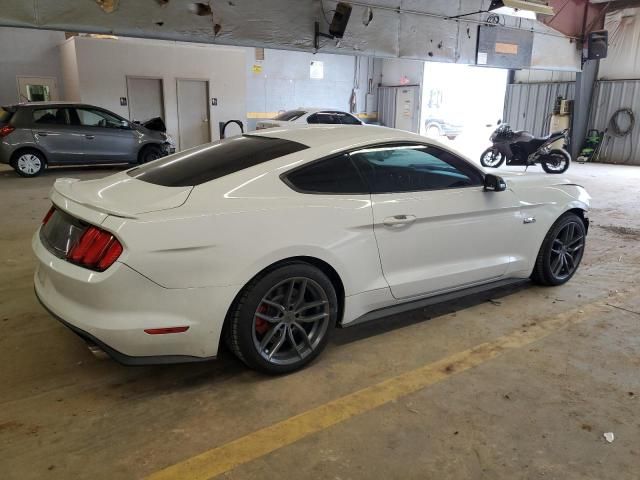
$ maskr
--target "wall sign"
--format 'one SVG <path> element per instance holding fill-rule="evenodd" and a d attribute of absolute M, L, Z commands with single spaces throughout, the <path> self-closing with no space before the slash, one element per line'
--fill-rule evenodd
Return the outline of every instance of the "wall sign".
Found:
<path fill-rule="evenodd" d="M 310 64 L 310 79 L 323 79 L 324 77 L 323 66 L 323 62 L 321 61 L 311 61 Z"/>
<path fill-rule="evenodd" d="M 120 105 L 123 106 L 127 106 L 127 98 L 125 97 L 120 97 Z"/>

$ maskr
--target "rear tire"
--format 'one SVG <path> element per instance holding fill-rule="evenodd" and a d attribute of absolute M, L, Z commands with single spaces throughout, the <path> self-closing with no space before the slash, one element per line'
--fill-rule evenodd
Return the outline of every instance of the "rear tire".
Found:
<path fill-rule="evenodd" d="M 46 166 L 46 160 L 43 154 L 37 150 L 31 149 L 19 151 L 14 157 L 11 164 L 18 175 L 25 177 L 34 177 L 40 175 L 44 170 Z"/>
<path fill-rule="evenodd" d="M 162 152 L 161 148 L 156 145 L 152 144 L 153 145 L 146 145 L 140 152 L 138 156 L 138 163 L 142 164 L 150 162 L 162 157 Z"/>
<path fill-rule="evenodd" d="M 282 374 L 292 372 L 302 368 L 318 356 L 326 346 L 331 332 L 337 321 L 338 303 L 335 289 L 327 276 L 319 269 L 309 264 L 296 262 L 283 265 L 253 280 L 241 293 L 228 314 L 226 329 L 226 342 L 231 351 L 250 368 L 269 374 Z"/>
<path fill-rule="evenodd" d="M 569 153 L 563 150 L 556 149 L 549 152 L 549 153 L 540 159 L 541 165 L 545 172 L 551 174 L 560 174 L 565 172 L 569 168 L 571 160 Z"/>
<path fill-rule="evenodd" d="M 586 231 L 583 220 L 574 213 L 567 212 L 554 223 L 543 240 L 531 277 L 535 283 L 546 286 L 556 286 L 566 283 L 576 272 L 581 261 L 585 247 Z"/>

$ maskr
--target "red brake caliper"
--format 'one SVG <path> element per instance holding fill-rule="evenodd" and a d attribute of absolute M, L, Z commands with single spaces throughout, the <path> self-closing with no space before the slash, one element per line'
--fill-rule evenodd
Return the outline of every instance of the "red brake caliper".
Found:
<path fill-rule="evenodd" d="M 263 319 L 256 316 L 255 321 L 255 329 L 257 333 L 261 335 L 265 333 L 269 328 L 269 323 Z M 257 312 L 259 313 L 263 313 L 263 314 L 267 312 L 268 306 L 263 304 L 258 307 Z"/>

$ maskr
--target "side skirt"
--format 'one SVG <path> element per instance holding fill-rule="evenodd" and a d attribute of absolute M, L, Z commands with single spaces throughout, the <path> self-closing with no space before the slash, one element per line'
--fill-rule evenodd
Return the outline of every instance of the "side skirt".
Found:
<path fill-rule="evenodd" d="M 385 317 L 453 300 L 488 291 L 497 288 L 509 285 L 515 285 L 529 283 L 529 279 L 514 279 L 510 278 L 465 288 L 451 292 L 436 295 L 429 297 L 416 300 L 407 301 L 400 304 L 396 304 L 369 312 L 342 327 L 346 328 Z"/>

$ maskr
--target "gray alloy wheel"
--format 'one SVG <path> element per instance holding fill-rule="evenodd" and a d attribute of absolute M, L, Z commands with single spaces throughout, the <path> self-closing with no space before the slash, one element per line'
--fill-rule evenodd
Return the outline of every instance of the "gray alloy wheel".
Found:
<path fill-rule="evenodd" d="M 300 369 L 319 355 L 326 345 L 338 318 L 338 302 L 335 287 L 325 273 L 314 265 L 293 261 L 275 267 L 259 275 L 244 288 L 230 310 L 225 323 L 225 340 L 230 350 L 248 366 L 269 374 L 287 373 Z"/>
<path fill-rule="evenodd" d="M 326 333 L 330 316 L 329 301 L 326 293 L 319 284 L 310 278 L 294 277 L 285 280 L 276 285 L 262 298 L 254 315 L 252 331 L 254 346 L 264 360 L 277 365 L 289 365 L 303 360 L 317 348 Z"/>
<path fill-rule="evenodd" d="M 574 213 L 568 212 L 557 220 L 546 235 L 536 261 L 533 273 L 531 278 L 537 283 L 544 285 L 560 285 L 567 282 L 577 271 L 584 252 L 586 236 L 584 221 Z"/>
<path fill-rule="evenodd" d="M 572 221 L 565 224 L 560 230 L 552 241 L 549 260 L 550 270 L 554 277 L 559 281 L 564 281 L 574 274 L 580 262 L 583 252 L 585 235 L 583 225 L 578 221 Z"/>
<path fill-rule="evenodd" d="M 34 151 L 25 151 L 18 156 L 13 162 L 14 168 L 18 174 L 24 177 L 33 177 L 39 175 L 44 170 L 45 162 L 41 155 Z"/>

